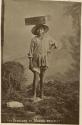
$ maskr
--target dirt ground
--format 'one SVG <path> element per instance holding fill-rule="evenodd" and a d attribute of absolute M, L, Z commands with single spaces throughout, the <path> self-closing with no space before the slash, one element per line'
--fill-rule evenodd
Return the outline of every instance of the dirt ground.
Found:
<path fill-rule="evenodd" d="M 79 122 L 79 82 L 77 81 L 73 83 L 63 83 L 56 81 L 51 82 L 51 81 L 49 82 L 44 84 L 44 94 L 45 98 L 42 100 L 35 102 L 34 103 L 31 99 L 32 95 L 32 85 L 29 86 L 25 89 L 20 90 L 15 92 L 14 95 L 10 95 L 10 97 L 4 96 L 6 97 L 2 98 L 2 122 L 5 123 L 13 123 L 11 122 L 18 123 L 50 123 L 72 124 L 78 124 Z M 11 101 L 13 100 L 18 101 L 23 103 L 24 107 L 25 108 L 9 108 L 6 106 L 6 102 Z M 39 93 L 39 90 L 36 92 Z"/>

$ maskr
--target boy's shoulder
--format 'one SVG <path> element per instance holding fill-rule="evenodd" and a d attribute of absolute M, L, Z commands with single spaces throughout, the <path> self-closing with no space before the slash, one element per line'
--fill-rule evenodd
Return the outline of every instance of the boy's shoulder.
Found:
<path fill-rule="evenodd" d="M 37 37 L 35 36 L 34 36 L 31 41 L 36 42 L 37 41 Z"/>
<path fill-rule="evenodd" d="M 54 38 L 49 35 L 46 35 L 45 40 L 49 42 L 54 41 Z"/>

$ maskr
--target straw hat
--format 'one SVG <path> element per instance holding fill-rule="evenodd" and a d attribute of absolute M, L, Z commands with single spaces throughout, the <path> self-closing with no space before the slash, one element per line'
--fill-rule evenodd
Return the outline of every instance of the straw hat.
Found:
<path fill-rule="evenodd" d="M 34 35 L 38 35 L 38 30 L 41 28 L 43 28 L 46 33 L 49 29 L 49 27 L 47 25 L 39 24 L 37 25 L 32 28 L 32 32 Z"/>

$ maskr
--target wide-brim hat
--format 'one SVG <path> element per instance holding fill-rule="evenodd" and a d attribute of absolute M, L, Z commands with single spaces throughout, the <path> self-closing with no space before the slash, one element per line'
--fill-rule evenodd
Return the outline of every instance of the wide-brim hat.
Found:
<path fill-rule="evenodd" d="M 32 28 L 32 32 L 34 35 L 38 35 L 38 30 L 41 28 L 43 28 L 45 32 L 48 32 L 49 28 L 47 25 L 41 24 L 39 24 L 37 25 Z"/>

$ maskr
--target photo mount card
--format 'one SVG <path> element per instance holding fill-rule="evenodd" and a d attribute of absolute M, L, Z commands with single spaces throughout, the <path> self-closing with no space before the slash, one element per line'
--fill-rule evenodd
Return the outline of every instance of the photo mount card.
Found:
<path fill-rule="evenodd" d="M 79 125 L 80 121 L 80 115 L 79 117 L 80 110 L 80 106 L 79 108 L 80 102 L 80 60 L 81 34 L 81 2 L 61 1 L 46 1 L 12 0 L 2 0 L 1 27 L 1 54 L 2 52 L 1 59 L 1 123 L 5 124 L 6 123 L 14 123 L 49 124 L 74 124 Z M 50 20 L 46 20 L 46 15 L 49 15 Z M 36 50 L 37 48 L 36 54 L 31 50 Z M 35 26 L 34 33 L 32 33 L 32 30 Z M 37 27 L 37 24 L 41 25 L 41 27 Z M 43 91 L 43 96 L 41 95 Z M 32 59 L 31 61 L 28 59 Z M 32 53 L 33 52 L 33 56 Z"/>

